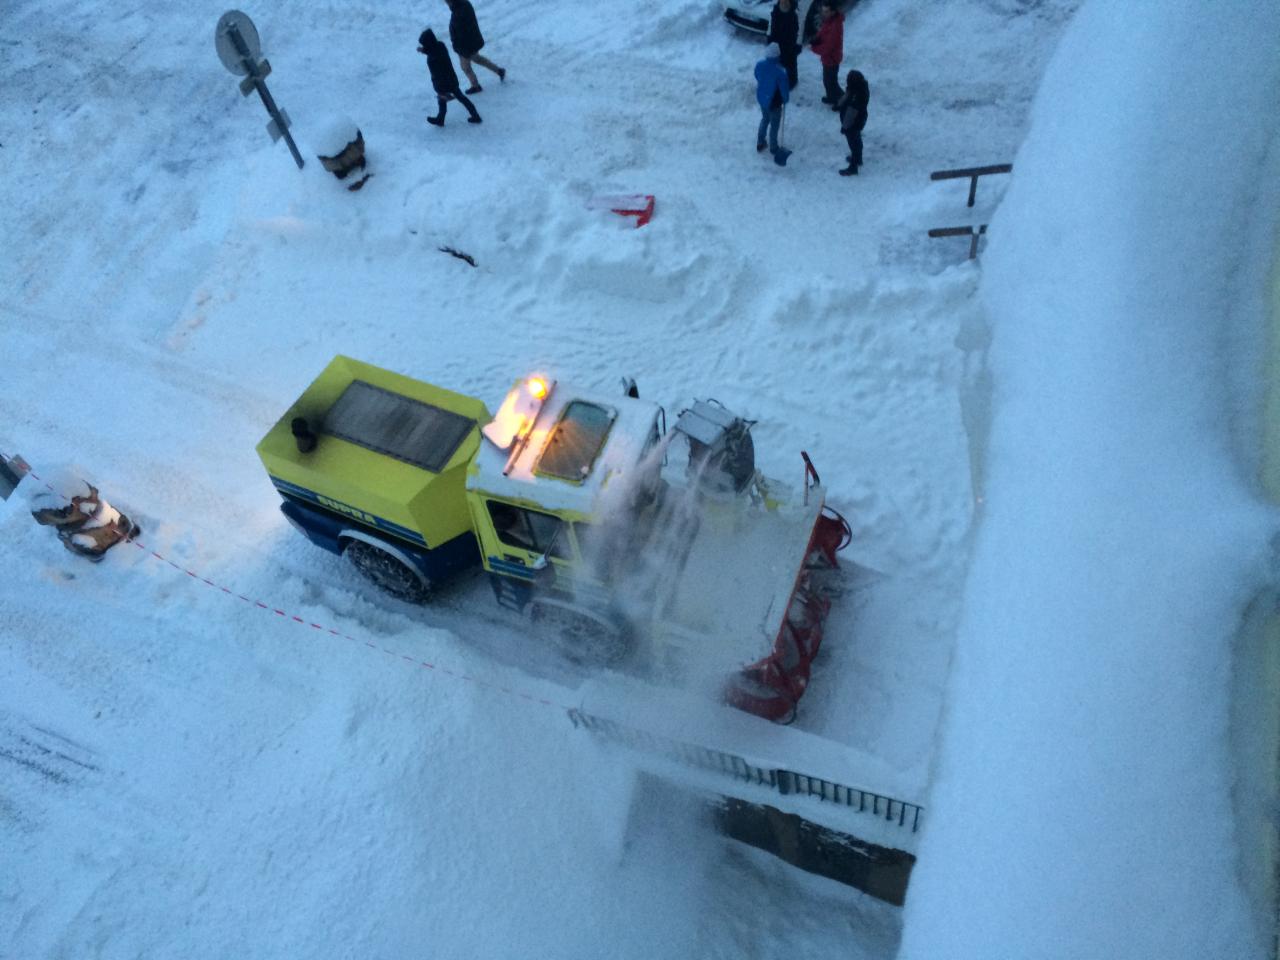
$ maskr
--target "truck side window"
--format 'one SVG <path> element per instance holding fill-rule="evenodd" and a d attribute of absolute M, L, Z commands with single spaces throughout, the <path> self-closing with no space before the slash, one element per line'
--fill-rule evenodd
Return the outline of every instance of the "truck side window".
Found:
<path fill-rule="evenodd" d="M 538 545 L 536 549 L 558 559 L 571 560 L 566 536 L 562 534 L 558 537 L 563 521 L 555 516 L 534 511 L 524 511 L 534 535 L 534 541 Z"/>
<path fill-rule="evenodd" d="M 490 517 L 499 540 L 506 545 L 536 553 L 550 553 L 554 557 L 566 559 L 567 544 L 560 544 L 556 534 L 562 523 L 559 517 L 517 507 L 507 503 L 489 500 L 487 504 Z"/>
<path fill-rule="evenodd" d="M 488 500 L 488 508 L 491 520 L 500 541 L 510 546 L 532 551 L 536 548 L 523 511 L 509 504 Z"/>

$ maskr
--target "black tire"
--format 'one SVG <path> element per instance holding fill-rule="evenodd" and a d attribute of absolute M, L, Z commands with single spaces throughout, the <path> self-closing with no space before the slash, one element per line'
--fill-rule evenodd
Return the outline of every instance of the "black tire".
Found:
<path fill-rule="evenodd" d="M 343 553 L 361 574 L 381 590 L 399 599 L 416 604 L 425 603 L 429 598 L 429 589 L 419 574 L 389 552 L 365 541 L 351 539 Z"/>
<path fill-rule="evenodd" d="M 579 665 L 597 667 L 616 665 L 626 657 L 632 646 L 630 632 L 620 618 L 558 602 L 534 599 L 529 605 L 528 612 L 535 629 L 559 650 L 565 658 Z"/>

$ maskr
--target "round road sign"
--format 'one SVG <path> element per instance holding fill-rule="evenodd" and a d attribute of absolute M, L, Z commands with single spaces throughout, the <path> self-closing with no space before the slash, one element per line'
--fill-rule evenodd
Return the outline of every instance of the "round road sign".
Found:
<path fill-rule="evenodd" d="M 246 57 L 255 62 L 260 58 L 261 52 L 258 34 L 255 26 L 247 15 L 237 10 L 229 10 L 221 16 L 215 29 L 215 47 L 221 61 L 228 70 L 235 75 L 246 76 L 250 71 L 244 61 Z M 243 50 L 234 42 L 233 33 L 238 33 L 243 45 Z"/>

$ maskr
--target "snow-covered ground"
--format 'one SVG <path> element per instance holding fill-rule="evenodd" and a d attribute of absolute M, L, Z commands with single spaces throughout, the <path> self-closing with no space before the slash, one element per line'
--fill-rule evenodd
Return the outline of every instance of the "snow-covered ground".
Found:
<path fill-rule="evenodd" d="M 857 179 L 836 177 L 845 149 L 807 53 L 784 133 L 795 154 L 784 170 L 754 153 L 753 41 L 724 26 L 712 0 L 602 6 L 577 0 L 483 0 L 477 12 L 505 85 L 481 69 L 483 125 L 426 126 L 434 106 L 416 34 L 447 24 L 447 7 L 286 2 L 252 11 L 274 71 L 268 82 L 307 158 L 335 113 L 356 119 L 375 175 L 353 195 L 312 161 L 299 173 L 212 50 L 220 6 L 124 7 L 55 0 L 9 4 L 0 63 L 6 257 L 0 259 L 0 453 L 20 452 L 56 487 L 81 474 L 143 524 L 145 550 L 122 546 L 96 567 L 70 555 L 13 500 L 0 507 L 8 570 L 0 592 L 0 956 L 594 957 L 893 956 L 902 940 L 909 956 L 1246 956 L 1264 941 L 1233 876 L 1225 681 L 1229 632 L 1261 575 L 1270 530 L 1247 479 L 1254 382 L 1238 359 L 1262 336 L 1256 294 L 1276 225 L 1276 11 L 1244 2 L 1127 9 L 1062 0 L 861 0 L 846 24 L 846 59 L 872 82 L 865 168 Z M 574 730 L 562 710 L 583 678 L 522 639 L 477 581 L 424 610 L 382 600 L 287 526 L 252 447 L 304 386 L 340 352 L 497 403 L 514 376 L 538 368 L 613 390 L 624 373 L 667 408 L 706 393 L 753 419 L 761 468 L 797 481 L 806 448 L 856 536 L 846 555 L 865 569 L 835 612 L 798 724 L 928 799 L 928 823 L 903 931 L 903 912 L 715 836 L 692 807 L 633 811 L 634 759 Z M 967 240 L 927 240 L 926 228 L 987 221 L 1008 185 L 981 268 L 963 260 Z M 931 170 L 1016 160 L 1015 177 L 983 180 L 975 212 L 964 207 L 967 181 L 929 182 Z M 642 229 L 591 206 L 593 196 L 636 192 L 657 196 L 656 218 Z M 474 256 L 475 269 L 437 249 L 446 244 Z"/>

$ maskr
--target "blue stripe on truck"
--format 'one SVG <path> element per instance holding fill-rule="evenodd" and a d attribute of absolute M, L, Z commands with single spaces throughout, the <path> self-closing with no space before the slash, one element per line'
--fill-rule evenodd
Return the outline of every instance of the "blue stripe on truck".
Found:
<path fill-rule="evenodd" d="M 349 517 L 356 522 L 366 525 L 408 541 L 425 547 L 429 546 L 421 534 L 411 529 L 407 528 L 345 503 L 323 495 L 271 475 L 270 480 L 282 494 L 287 494 L 310 502 L 329 510 Z"/>
<path fill-rule="evenodd" d="M 536 572 L 523 565 L 517 564 L 502 560 L 494 556 L 488 556 L 488 562 L 491 570 L 512 577 L 532 581 Z"/>

